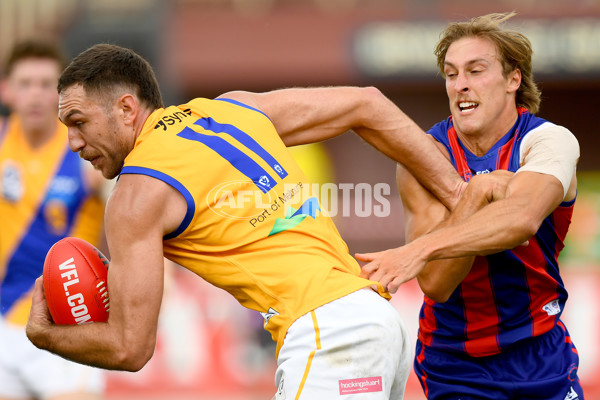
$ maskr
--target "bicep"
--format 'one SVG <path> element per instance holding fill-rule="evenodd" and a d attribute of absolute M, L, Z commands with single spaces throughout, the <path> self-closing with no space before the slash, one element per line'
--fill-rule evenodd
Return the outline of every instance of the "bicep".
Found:
<path fill-rule="evenodd" d="M 548 174 L 528 171 L 524 171 L 515 174 L 509 182 L 507 187 L 506 198 L 500 201 L 508 201 L 514 204 L 513 209 L 520 210 L 519 214 L 526 218 L 531 218 L 535 224 L 539 224 L 553 211 L 559 206 L 562 201 L 564 196 L 562 183 L 554 176 Z"/>
<path fill-rule="evenodd" d="M 153 178 L 140 175 L 122 175 L 107 205 L 106 218 L 106 231 L 111 261 L 109 269 L 108 282 L 111 309 L 109 321 L 123 326 L 124 334 L 136 337 L 147 334 L 151 339 L 155 334 L 163 290 L 164 270 L 162 240 L 163 236 L 173 223 L 168 220 L 169 214 L 164 211 L 172 204 L 172 194 L 166 184 Z"/>
<path fill-rule="evenodd" d="M 219 98 L 227 98 L 236 100 L 260 110 L 269 117 L 285 144 L 289 146 L 325 140 L 345 132 L 353 127 L 361 117 L 359 113 L 361 103 L 369 100 L 379 92 L 375 89 L 352 87 L 317 87 L 313 88 L 293 88 L 277 90 L 263 93 L 254 93 L 238 91 L 223 94 Z"/>

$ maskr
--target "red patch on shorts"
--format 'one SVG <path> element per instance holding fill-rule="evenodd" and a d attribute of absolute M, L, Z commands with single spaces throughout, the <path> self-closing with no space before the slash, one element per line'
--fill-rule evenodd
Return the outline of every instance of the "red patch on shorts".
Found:
<path fill-rule="evenodd" d="M 381 376 L 377 377 L 359 378 L 355 379 L 339 380 L 339 385 L 340 395 L 354 394 L 357 393 L 378 392 L 382 391 L 382 380 Z"/>

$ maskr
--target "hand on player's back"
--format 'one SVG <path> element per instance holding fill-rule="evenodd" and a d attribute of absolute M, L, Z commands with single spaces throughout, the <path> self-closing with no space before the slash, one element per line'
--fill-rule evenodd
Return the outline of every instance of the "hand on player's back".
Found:
<path fill-rule="evenodd" d="M 422 253 L 414 245 L 410 244 L 404 246 L 383 251 L 371 253 L 354 254 L 359 261 L 368 262 L 362 268 L 361 277 L 380 282 L 390 293 L 395 293 L 401 284 L 417 276 L 425 266 L 426 260 L 422 257 Z"/>

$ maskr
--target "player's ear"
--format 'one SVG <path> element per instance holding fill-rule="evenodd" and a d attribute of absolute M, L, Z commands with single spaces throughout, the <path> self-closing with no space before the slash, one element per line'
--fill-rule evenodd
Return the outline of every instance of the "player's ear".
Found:
<path fill-rule="evenodd" d="M 517 68 L 508 74 L 508 81 L 507 90 L 509 93 L 513 92 L 517 92 L 520 86 L 522 78 L 521 70 Z"/>
<path fill-rule="evenodd" d="M 125 93 L 119 97 L 118 102 L 119 112 L 122 117 L 125 125 L 132 124 L 139 111 L 139 104 L 135 96 L 129 93 Z"/>

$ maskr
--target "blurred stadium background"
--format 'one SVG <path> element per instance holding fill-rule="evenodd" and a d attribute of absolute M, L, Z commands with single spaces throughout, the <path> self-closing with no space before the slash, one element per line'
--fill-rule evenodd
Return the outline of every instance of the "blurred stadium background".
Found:
<path fill-rule="evenodd" d="M 582 154 L 579 166 L 579 197 L 562 264 L 563 276 L 571 296 L 563 315 L 581 356 L 580 374 L 588 399 L 600 398 L 600 156 L 598 107 L 600 103 L 600 0 L 497 0 L 491 1 L 389 0 L 0 0 L 0 60 L 16 40 L 35 35 L 57 36 L 71 57 L 95 43 L 108 42 L 133 48 L 149 60 L 156 69 L 167 104 L 184 102 L 192 97 L 213 97 L 232 88 L 261 91 L 291 86 L 328 85 L 376 85 L 425 130 L 449 114 L 442 78 L 437 74 L 432 48 L 447 21 L 461 20 L 491 12 L 518 11 L 511 24 L 529 36 L 535 50 L 534 69 L 544 95 L 540 115 L 569 128 L 579 139 Z M 138 374 L 110 372 L 106 399 L 195 399 L 248 400 L 269 398 L 273 395 L 274 350 L 269 338 L 261 331 L 262 318 L 242 308 L 227 295 L 190 276 L 187 271 L 174 267 L 162 310 L 159 340 L 154 359 Z M 321 144 L 295 150 L 298 159 L 316 181 L 349 184 L 347 213 L 339 212 L 335 220 L 352 253 L 385 249 L 403 243 L 402 213 L 394 182 L 394 164 L 350 134 Z M 403 286 L 392 302 L 404 316 L 414 340 L 422 294 L 413 281 Z M 357 190 L 358 183 L 390 185 L 391 191 L 384 194 L 392 209 L 385 219 L 363 210 L 370 192 Z M 414 375 L 410 377 L 406 400 L 424 399 Z"/>

